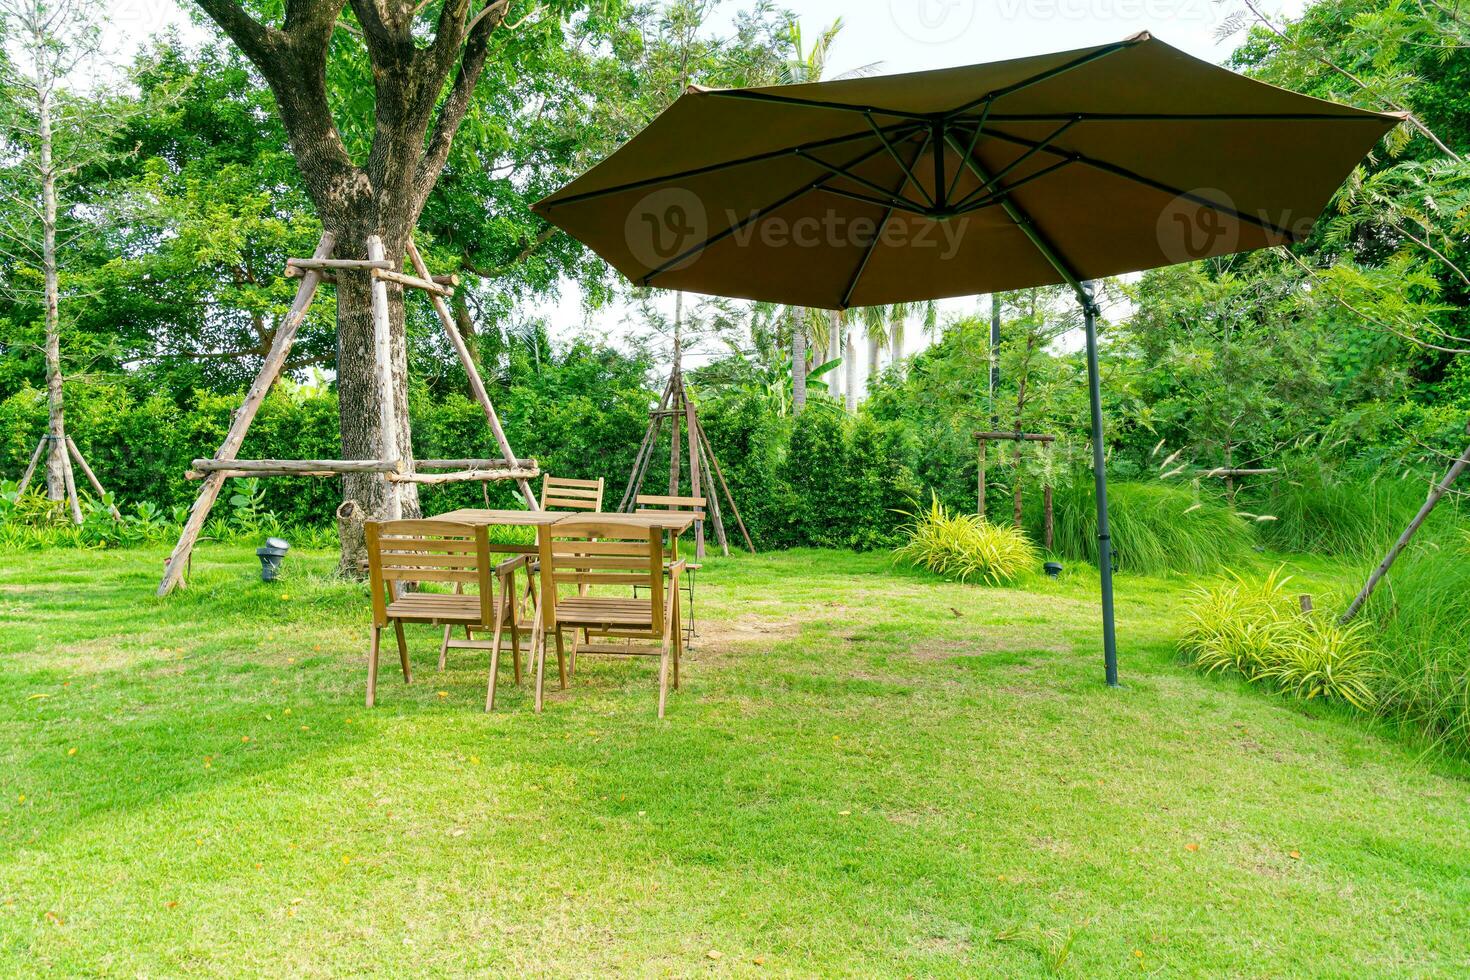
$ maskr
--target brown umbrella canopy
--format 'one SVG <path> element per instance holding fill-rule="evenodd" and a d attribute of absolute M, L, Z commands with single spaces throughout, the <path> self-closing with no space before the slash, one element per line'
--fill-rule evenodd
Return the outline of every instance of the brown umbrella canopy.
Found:
<path fill-rule="evenodd" d="M 587 173 L 535 206 L 538 212 L 591 247 L 638 284 L 825 308 L 874 305 L 1084 280 L 1300 240 L 1342 180 L 1398 118 L 1322 101 L 1241 77 L 1142 34 L 1115 44 L 962 68 L 791 86 L 720 90 L 691 89 L 630 142 Z"/>

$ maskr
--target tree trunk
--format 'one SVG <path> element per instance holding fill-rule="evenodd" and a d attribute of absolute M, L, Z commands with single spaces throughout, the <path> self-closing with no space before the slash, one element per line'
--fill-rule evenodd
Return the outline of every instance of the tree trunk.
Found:
<path fill-rule="evenodd" d="M 831 311 L 829 315 L 829 328 L 828 337 L 829 359 L 839 359 L 843 357 L 842 340 L 842 323 L 843 315 L 841 311 Z M 842 383 L 843 367 L 839 365 L 827 374 L 829 381 L 829 391 L 833 398 L 840 402 L 842 395 Z"/>
<path fill-rule="evenodd" d="M 42 259 L 44 278 L 44 338 L 48 401 L 48 432 L 50 439 L 46 460 L 47 497 L 54 501 L 66 500 L 66 451 L 63 400 L 63 379 L 61 370 L 59 336 L 59 283 L 56 249 L 57 206 L 56 179 L 53 163 L 53 141 L 50 85 L 44 82 L 37 86 L 37 129 L 39 148 L 39 171 L 42 199 Z M 44 40 L 38 33 L 33 39 L 37 81 L 45 80 Z M 80 522 L 79 510 L 73 501 L 74 519 Z"/>
<path fill-rule="evenodd" d="M 868 379 L 867 392 L 871 392 L 880 374 L 881 364 L 882 339 L 875 333 L 868 336 L 868 358 L 869 356 L 867 375 Z"/>
<path fill-rule="evenodd" d="M 337 374 L 342 459 L 382 459 L 381 399 L 374 352 L 370 276 L 364 271 L 341 270 L 336 280 L 338 345 Z M 395 438 L 399 459 L 414 459 L 407 401 L 407 366 L 403 290 L 391 284 L 387 289 L 394 396 L 398 431 Z M 357 501 L 367 514 L 379 519 L 385 516 L 388 503 L 388 483 L 381 474 L 353 473 L 343 476 L 343 501 Z M 362 575 L 364 554 L 361 539 L 342 538 L 338 573 L 349 577 Z M 341 257 L 367 257 L 366 230 L 331 229 L 338 235 L 337 255 Z M 404 518 L 421 516 L 416 484 L 400 484 L 398 490 Z M 402 262 L 406 235 L 401 229 L 396 233 L 380 230 L 389 259 L 396 263 Z"/>
<path fill-rule="evenodd" d="M 793 396 L 793 414 L 799 414 L 805 407 L 807 396 L 807 340 L 804 323 L 799 317 L 791 316 L 792 334 L 792 374 Z"/>
<path fill-rule="evenodd" d="M 855 413 L 857 406 L 857 384 L 858 376 L 853 332 L 844 315 L 843 320 L 844 394 L 847 410 Z"/>
<path fill-rule="evenodd" d="M 905 324 L 903 318 L 894 319 L 890 327 L 890 365 L 901 374 L 902 368 Z"/>

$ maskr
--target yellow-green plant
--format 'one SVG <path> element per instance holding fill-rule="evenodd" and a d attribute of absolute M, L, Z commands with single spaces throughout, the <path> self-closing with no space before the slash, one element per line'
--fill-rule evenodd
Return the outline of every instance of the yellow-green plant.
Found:
<path fill-rule="evenodd" d="M 908 540 L 894 552 L 895 559 L 923 567 L 949 578 L 965 582 L 975 578 L 993 585 L 1011 581 L 1028 568 L 1034 568 L 1039 558 L 1037 550 L 1020 529 L 992 524 L 977 515 L 951 513 L 932 495 L 931 506 L 925 513 L 907 515 L 913 520 L 903 528 Z"/>
<path fill-rule="evenodd" d="M 1320 697 L 1340 699 L 1362 710 L 1372 710 L 1376 701 L 1373 685 L 1375 654 L 1368 641 L 1368 630 L 1362 622 L 1346 626 L 1319 612 L 1302 612 L 1284 588 L 1290 577 L 1282 577 L 1279 568 L 1257 584 L 1232 573 L 1230 581 L 1193 592 L 1186 614 L 1185 630 L 1179 645 L 1183 656 L 1205 673 L 1236 671 L 1252 683 L 1259 682 L 1305 699 Z"/>

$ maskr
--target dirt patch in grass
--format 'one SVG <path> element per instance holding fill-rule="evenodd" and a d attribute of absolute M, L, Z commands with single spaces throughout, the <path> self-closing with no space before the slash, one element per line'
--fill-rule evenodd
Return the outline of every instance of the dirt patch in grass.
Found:
<path fill-rule="evenodd" d="M 1010 625 L 989 625 L 967 630 L 965 637 L 931 638 L 913 646 L 908 653 L 914 658 L 925 661 L 938 661 L 959 658 L 983 657 L 991 654 L 1040 653 L 1068 653 L 1073 646 L 1055 629 Z"/>

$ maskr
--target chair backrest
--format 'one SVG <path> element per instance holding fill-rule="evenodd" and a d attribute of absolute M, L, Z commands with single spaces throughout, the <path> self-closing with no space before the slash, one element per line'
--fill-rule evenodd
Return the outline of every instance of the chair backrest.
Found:
<path fill-rule="evenodd" d="M 375 624 L 381 626 L 387 623 L 386 608 L 393 598 L 389 591 L 393 583 L 403 581 L 478 584 L 483 624 L 492 622 L 492 568 L 487 527 L 446 521 L 416 520 L 392 521 L 369 521 L 364 524 Z"/>
<path fill-rule="evenodd" d="M 540 499 L 542 510 L 566 510 L 601 511 L 604 489 L 604 479 L 585 480 L 557 477 L 547 474 L 543 476 Z"/>
<path fill-rule="evenodd" d="M 603 585 L 647 587 L 654 633 L 662 635 L 664 608 L 664 537 L 659 529 L 608 520 L 564 521 L 537 528 L 545 623 L 548 628 L 555 627 L 558 588 L 564 586 L 588 587 Z"/>
<path fill-rule="evenodd" d="M 696 520 L 704 520 L 707 500 L 705 496 L 683 496 L 649 495 L 639 494 L 635 499 L 636 513 L 645 513 L 691 512 Z"/>

